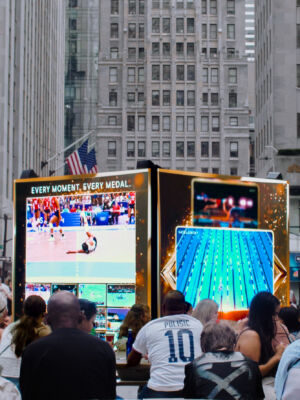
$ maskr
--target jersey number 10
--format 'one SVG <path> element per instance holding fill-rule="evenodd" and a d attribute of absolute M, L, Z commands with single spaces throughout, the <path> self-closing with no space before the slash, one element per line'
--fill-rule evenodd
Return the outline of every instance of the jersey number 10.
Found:
<path fill-rule="evenodd" d="M 184 362 L 190 362 L 194 360 L 194 340 L 192 331 L 188 329 L 180 329 L 177 333 L 177 338 L 179 353 L 179 358 Z M 174 335 L 172 330 L 168 330 L 164 335 L 168 337 L 169 343 L 170 356 L 168 360 L 170 363 L 174 363 L 178 362 L 178 358 L 175 353 L 175 348 Z M 184 352 L 184 348 L 183 335 L 188 335 L 190 347 L 190 356 L 185 356 Z"/>

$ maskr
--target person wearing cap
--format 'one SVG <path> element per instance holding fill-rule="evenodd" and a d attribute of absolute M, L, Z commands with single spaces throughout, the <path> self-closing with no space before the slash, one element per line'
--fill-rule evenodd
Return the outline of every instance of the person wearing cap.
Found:
<path fill-rule="evenodd" d="M 187 307 L 184 296 L 180 291 L 174 290 L 167 293 L 162 306 L 163 317 L 151 321 L 144 325 L 138 333 L 127 361 L 128 366 L 133 366 L 138 364 L 143 356 L 147 354 L 151 365 L 149 381 L 139 394 L 139 398 L 179 398 L 183 397 L 184 376 L 184 368 L 187 363 L 192 361 L 202 353 L 200 345 L 200 336 L 203 328 L 201 322 L 187 314 Z"/>

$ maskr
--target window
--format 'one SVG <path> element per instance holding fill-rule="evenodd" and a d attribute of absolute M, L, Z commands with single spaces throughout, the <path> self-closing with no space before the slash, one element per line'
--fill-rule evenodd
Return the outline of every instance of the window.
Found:
<path fill-rule="evenodd" d="M 227 57 L 230 58 L 234 58 L 236 54 L 235 49 L 236 48 L 227 48 Z"/>
<path fill-rule="evenodd" d="M 208 93 L 202 93 L 202 104 L 204 105 L 208 105 Z"/>
<path fill-rule="evenodd" d="M 211 83 L 217 84 L 219 80 L 218 75 L 218 69 L 216 68 L 212 68 L 211 71 Z"/>
<path fill-rule="evenodd" d="M 139 13 L 140 15 L 144 15 L 145 5 L 145 0 L 139 0 Z M 132 1 L 134 0 L 130 0 Z M 135 0 L 134 1 L 135 3 Z"/>
<path fill-rule="evenodd" d="M 170 131 L 170 116 L 163 116 L 163 131 Z"/>
<path fill-rule="evenodd" d="M 297 88 L 300 88 L 300 64 L 297 64 Z"/>
<path fill-rule="evenodd" d="M 144 103 L 144 92 L 138 92 L 138 102 L 140 103 Z"/>
<path fill-rule="evenodd" d="M 214 106 L 218 106 L 219 102 L 219 94 L 217 93 L 211 93 L 211 105 Z"/>
<path fill-rule="evenodd" d="M 152 55 L 159 55 L 160 53 L 160 46 L 159 42 L 153 42 L 152 45 Z"/>
<path fill-rule="evenodd" d="M 136 0 L 129 0 L 128 5 L 128 11 L 130 15 L 132 15 L 136 14 Z M 142 3 L 140 0 L 140 15 L 141 13 L 141 3 Z"/>
<path fill-rule="evenodd" d="M 233 24 L 227 24 L 227 39 L 235 39 L 235 25 Z"/>
<path fill-rule="evenodd" d="M 163 80 L 166 81 L 170 81 L 171 79 L 171 66 L 169 65 L 163 65 Z"/>
<path fill-rule="evenodd" d="M 152 131 L 159 131 L 160 122 L 159 118 L 161 117 L 158 116 L 152 116 Z"/>
<path fill-rule="evenodd" d="M 108 119 L 108 125 L 111 126 L 116 126 L 117 124 L 117 117 L 115 116 L 109 116 Z"/>
<path fill-rule="evenodd" d="M 170 90 L 163 90 L 163 105 L 166 106 L 170 106 L 171 98 Z"/>
<path fill-rule="evenodd" d="M 127 118 L 127 131 L 134 131 L 135 129 L 135 116 L 133 115 L 128 115 Z"/>
<path fill-rule="evenodd" d="M 208 83 L 208 68 L 203 68 L 202 71 L 202 82 L 204 83 Z"/>
<path fill-rule="evenodd" d="M 202 0 L 201 7 L 201 11 L 203 15 L 206 15 L 207 13 L 207 0 Z"/>
<path fill-rule="evenodd" d="M 159 157 L 160 155 L 160 143 L 157 141 L 152 141 L 152 157 Z"/>
<path fill-rule="evenodd" d="M 139 39 L 144 39 L 144 23 L 140 23 L 139 26 Z"/>
<path fill-rule="evenodd" d="M 183 0 L 176 0 L 176 8 L 179 9 L 183 9 L 184 7 L 184 5 Z"/>
<path fill-rule="evenodd" d="M 220 143 L 218 142 L 212 142 L 212 157 L 220 157 Z"/>
<path fill-rule="evenodd" d="M 152 90 L 152 106 L 159 106 L 160 104 L 160 91 L 158 90 Z"/>
<path fill-rule="evenodd" d="M 152 9 L 159 9 L 160 7 L 160 0 L 152 0 Z"/>
<path fill-rule="evenodd" d="M 187 68 L 187 80 L 190 81 L 194 81 L 195 79 L 195 65 L 188 65 Z"/>
<path fill-rule="evenodd" d="M 300 113 L 297 113 L 297 138 L 300 138 Z M 270 130 L 271 128 L 271 122 L 270 124 Z"/>
<path fill-rule="evenodd" d="M 128 48 L 128 58 L 131 59 L 136 59 L 136 48 Z"/>
<path fill-rule="evenodd" d="M 235 176 L 239 175 L 238 174 L 238 169 L 235 167 L 231 167 L 230 170 L 230 175 Z"/>
<path fill-rule="evenodd" d="M 69 0 L 69 7 L 72 8 L 76 8 L 78 5 L 78 1 L 76 0 Z"/>
<path fill-rule="evenodd" d="M 187 33 L 195 33 L 194 18 L 187 18 Z"/>
<path fill-rule="evenodd" d="M 115 157 L 116 155 L 116 141 L 108 141 L 108 157 Z"/>
<path fill-rule="evenodd" d="M 138 71 L 138 82 L 140 83 L 144 83 L 144 68 L 139 68 Z"/>
<path fill-rule="evenodd" d="M 207 48 L 202 48 L 201 51 L 201 55 L 205 56 L 206 58 L 207 54 Z"/>
<path fill-rule="evenodd" d="M 300 0 L 297 0 L 297 5 L 295 6 L 300 7 Z"/>
<path fill-rule="evenodd" d="M 229 120 L 229 125 L 232 126 L 238 126 L 238 117 L 230 117 Z"/>
<path fill-rule="evenodd" d="M 117 47 L 114 47 L 110 48 L 110 55 L 111 59 L 117 59 L 118 57 L 118 49 Z"/>
<path fill-rule="evenodd" d="M 170 5 L 170 0 L 163 0 L 163 9 L 169 9 Z"/>
<path fill-rule="evenodd" d="M 195 106 L 195 92 L 194 90 L 191 90 L 187 91 L 187 106 Z"/>
<path fill-rule="evenodd" d="M 210 57 L 212 58 L 216 58 L 217 56 L 217 48 L 210 48 Z"/>
<path fill-rule="evenodd" d="M 128 92 L 127 95 L 127 99 L 128 103 L 135 103 L 135 92 Z"/>
<path fill-rule="evenodd" d="M 219 116 L 212 116 L 212 131 L 215 132 L 219 132 Z"/>
<path fill-rule="evenodd" d="M 170 141 L 164 141 L 163 144 L 163 150 L 162 148 L 163 155 L 162 153 L 163 157 L 170 157 Z"/>
<path fill-rule="evenodd" d="M 77 20 L 73 18 L 70 18 L 69 21 L 69 29 L 72 30 L 76 30 L 77 28 Z"/>
<path fill-rule="evenodd" d="M 131 39 L 135 39 L 136 37 L 136 24 L 134 23 L 129 23 L 128 26 L 128 38 Z"/>
<path fill-rule="evenodd" d="M 169 57 L 170 55 L 170 43 L 165 43 L 167 42 L 163 43 L 163 56 L 165 57 Z"/>
<path fill-rule="evenodd" d="M 117 38 L 119 37 L 118 24 L 116 23 L 111 23 L 110 30 L 110 38 L 115 39 L 113 38 Z"/>
<path fill-rule="evenodd" d="M 187 56 L 189 57 L 193 57 L 195 54 L 194 45 L 195 44 L 190 42 L 188 43 L 187 44 Z"/>
<path fill-rule="evenodd" d="M 146 155 L 146 142 L 144 141 L 139 141 L 138 144 L 138 157 L 145 157 Z"/>
<path fill-rule="evenodd" d="M 210 0 L 210 14 L 213 15 L 217 15 L 217 0 Z"/>
<path fill-rule="evenodd" d="M 184 132 L 184 117 L 182 116 L 177 116 L 176 119 L 176 131 L 179 132 Z"/>
<path fill-rule="evenodd" d="M 237 107 L 237 94 L 235 93 L 229 93 L 229 108 L 232 108 Z"/>
<path fill-rule="evenodd" d="M 109 94 L 109 106 L 117 106 L 117 92 L 113 91 L 110 91 Z"/>
<path fill-rule="evenodd" d="M 230 15 L 235 15 L 235 0 L 227 0 L 227 14 Z"/>
<path fill-rule="evenodd" d="M 208 173 L 208 168 L 207 167 L 203 167 L 202 169 L 201 167 L 201 172 L 204 173 Z"/>
<path fill-rule="evenodd" d="M 184 157 L 184 142 L 182 141 L 177 141 L 176 144 L 176 157 Z"/>
<path fill-rule="evenodd" d="M 158 18 L 152 18 L 152 33 L 160 33 L 160 19 Z"/>
<path fill-rule="evenodd" d="M 152 65 L 152 80 L 160 80 L 160 65 Z"/>
<path fill-rule="evenodd" d="M 176 80 L 184 81 L 184 65 L 177 65 L 176 68 Z"/>
<path fill-rule="evenodd" d="M 237 82 L 237 68 L 229 68 L 228 71 L 228 82 L 232 84 L 236 84 Z"/>
<path fill-rule="evenodd" d="M 128 67 L 127 74 L 127 82 L 130 83 L 135 83 L 135 68 L 130 67 L 129 69 Z"/>
<path fill-rule="evenodd" d="M 186 4 L 187 8 L 188 9 L 193 9 L 194 7 L 194 0 L 187 0 L 187 6 Z"/>
<path fill-rule="evenodd" d="M 184 19 L 182 18 L 176 18 L 176 33 L 184 33 Z"/>
<path fill-rule="evenodd" d="M 210 39 L 213 40 L 217 39 L 217 25 L 215 24 L 210 24 Z"/>
<path fill-rule="evenodd" d="M 230 142 L 230 157 L 233 158 L 238 158 L 238 142 Z"/>
<path fill-rule="evenodd" d="M 201 142 L 201 157 L 209 157 L 209 142 L 205 141 L 203 142 Z"/>
<path fill-rule="evenodd" d="M 219 168 L 213 167 L 212 169 L 212 173 L 215 174 L 219 174 Z"/>
<path fill-rule="evenodd" d="M 170 33 L 170 18 L 163 18 L 163 33 Z"/>
<path fill-rule="evenodd" d="M 146 127 L 146 120 L 145 116 L 138 116 L 138 131 L 145 131 Z"/>
<path fill-rule="evenodd" d="M 188 141 L 187 144 L 187 157 L 195 157 L 195 142 L 193 141 Z"/>
<path fill-rule="evenodd" d="M 115 67 L 110 67 L 109 70 L 109 82 L 112 83 L 116 83 L 117 81 L 117 68 Z"/>
<path fill-rule="evenodd" d="M 145 52 L 144 47 L 139 47 L 139 59 L 144 59 L 145 55 Z"/>
<path fill-rule="evenodd" d="M 119 13 L 119 0 L 111 0 L 110 3 L 110 11 L 111 15 L 118 15 Z"/>
<path fill-rule="evenodd" d="M 187 131 L 190 132 L 194 132 L 195 130 L 195 117 L 193 116 L 188 116 L 187 119 Z"/>
<path fill-rule="evenodd" d="M 176 45 L 176 55 L 179 56 L 183 56 L 184 52 L 184 44 L 180 42 L 177 42 Z"/>
<path fill-rule="evenodd" d="M 176 92 L 176 105 L 179 106 L 184 106 L 184 91 L 180 90 L 179 90 L 177 91 Z"/>
<path fill-rule="evenodd" d="M 127 157 L 135 157 L 135 142 L 133 141 L 128 141 L 127 144 Z"/>
<path fill-rule="evenodd" d="M 202 24 L 202 39 L 207 39 L 207 24 Z"/>
<path fill-rule="evenodd" d="M 201 116 L 201 131 L 204 132 L 208 132 L 209 128 L 209 120 L 208 116 Z"/>

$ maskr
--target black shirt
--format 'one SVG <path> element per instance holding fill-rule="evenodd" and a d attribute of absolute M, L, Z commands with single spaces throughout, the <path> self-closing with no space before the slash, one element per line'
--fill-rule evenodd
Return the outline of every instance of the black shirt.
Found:
<path fill-rule="evenodd" d="M 256 400 L 264 398 L 264 393 L 262 387 L 262 379 L 258 364 L 242 355 L 240 352 L 231 352 L 219 351 L 221 352 L 207 353 L 204 354 L 185 366 L 184 397 L 191 398 L 233 400 Z"/>
<path fill-rule="evenodd" d="M 25 349 L 22 359 L 20 378 L 20 386 L 23 400 L 51 400 L 70 399 L 74 400 L 81 399 L 114 399 L 116 396 L 116 365 L 114 352 L 107 343 L 93 336 L 76 329 L 66 328 L 56 330 L 49 335 L 34 342 Z"/>

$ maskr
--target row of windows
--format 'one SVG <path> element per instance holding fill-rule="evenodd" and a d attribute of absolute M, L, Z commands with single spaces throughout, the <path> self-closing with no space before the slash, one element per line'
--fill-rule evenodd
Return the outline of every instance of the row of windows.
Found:
<path fill-rule="evenodd" d="M 186 34 L 191 34 L 195 33 L 195 22 L 194 18 L 186 18 L 186 22 L 185 23 L 185 18 L 176 18 L 176 33 L 181 34 L 188 33 Z M 170 33 L 171 29 L 171 27 L 170 18 L 163 18 L 153 17 L 152 20 L 152 33 Z M 161 21 L 162 19 L 162 27 L 161 25 Z"/>
<path fill-rule="evenodd" d="M 209 141 L 202 141 L 200 144 L 200 157 L 207 158 L 209 157 L 218 158 L 220 157 L 220 142 L 211 141 L 211 147 Z M 163 141 L 162 143 L 159 141 L 151 141 L 151 149 L 152 157 L 170 157 L 171 153 L 171 141 Z M 196 146 L 195 141 L 186 141 L 186 153 L 187 157 L 196 157 Z M 229 158 L 238 158 L 238 142 L 234 141 L 229 143 Z M 134 158 L 136 155 L 136 145 L 135 141 L 127 141 L 127 157 L 130 158 L 130 157 Z M 137 157 L 146 157 L 146 141 L 137 141 Z M 185 157 L 185 141 L 176 141 L 176 157 Z M 116 141 L 108 142 L 108 156 L 116 156 Z M 162 153 L 160 150 L 162 146 Z"/>
<path fill-rule="evenodd" d="M 156 131 L 160 131 L 160 119 L 162 122 L 162 127 L 161 127 L 163 131 L 171 131 L 171 116 L 167 115 L 162 117 L 158 116 L 152 116 L 152 130 Z M 146 131 L 146 116 L 129 116 L 135 118 L 130 118 L 127 122 L 127 127 L 130 123 L 130 127 L 134 126 L 137 119 L 137 127 L 138 131 Z M 185 116 L 176 116 L 176 130 L 183 132 L 185 128 Z M 186 126 L 187 131 L 195 131 L 195 116 L 186 116 Z M 209 131 L 209 116 L 201 116 L 201 130 L 207 132 Z M 211 123 L 212 131 L 219 131 L 219 116 L 211 116 Z M 229 126 L 238 126 L 238 116 L 229 116 Z M 117 116 L 108 116 L 108 125 L 113 126 L 117 126 Z"/>
<path fill-rule="evenodd" d="M 190 9 L 194 8 L 194 0 L 176 0 L 176 9 L 183 9 L 185 8 Z M 169 9 L 170 5 L 170 0 L 152 0 L 152 9 L 160 9 L 161 7 L 164 9 Z"/>
<path fill-rule="evenodd" d="M 143 16 L 145 12 L 145 0 L 128 0 L 128 12 L 130 15 L 134 15 L 138 13 Z M 111 0 L 110 9 L 111 15 L 118 15 L 120 10 L 119 7 L 119 0 Z"/>
<path fill-rule="evenodd" d="M 138 26 L 138 33 L 137 30 L 137 24 L 135 23 L 129 23 L 128 26 L 128 38 L 131 39 L 136 39 L 137 37 L 140 39 L 144 39 L 144 35 L 145 31 L 144 27 L 144 23 L 139 23 Z"/>
<path fill-rule="evenodd" d="M 215 40 L 217 39 L 217 32 L 218 34 L 217 24 L 202 24 L 202 39 L 206 39 Z M 235 24 L 227 24 L 227 39 L 230 40 L 234 40 L 235 38 Z M 208 34 L 208 26 L 209 28 L 209 37 Z"/>
<path fill-rule="evenodd" d="M 167 90 L 162 90 L 162 99 L 160 90 L 152 90 L 152 106 L 158 106 L 162 105 L 169 106 L 171 105 L 171 91 Z M 189 90 L 186 93 L 186 101 L 185 98 L 185 90 L 176 90 L 176 106 L 185 106 L 185 102 L 187 106 L 195 106 L 195 91 Z M 114 107 L 118 107 L 118 93 L 114 90 L 109 91 L 109 106 Z M 237 93 L 232 92 L 228 94 L 228 107 L 233 108 L 237 107 Z M 211 105 L 218 105 L 219 99 L 218 93 L 211 93 Z M 203 105 L 208 105 L 208 94 L 203 92 L 202 97 Z M 144 93 L 141 91 L 138 97 L 138 101 L 140 102 L 144 101 Z M 135 96 L 133 97 L 130 102 L 135 102 Z M 132 93 L 131 91 L 127 93 Z"/>

